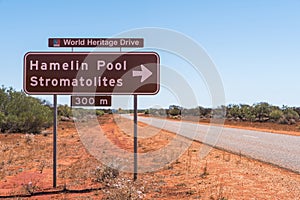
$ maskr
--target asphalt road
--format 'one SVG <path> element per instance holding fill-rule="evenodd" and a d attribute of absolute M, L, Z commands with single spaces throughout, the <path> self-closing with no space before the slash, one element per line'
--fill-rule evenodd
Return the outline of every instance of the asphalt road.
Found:
<path fill-rule="evenodd" d="M 142 122 L 161 129 L 167 130 L 209 145 L 227 150 L 253 158 L 285 168 L 295 171 L 300 173 L 300 137 L 287 135 L 270 133 L 266 132 L 245 130 L 230 128 L 223 128 L 216 126 L 211 126 L 188 122 L 166 120 L 162 119 L 138 116 L 138 121 Z M 124 117 L 132 119 L 132 116 L 124 115 Z"/>

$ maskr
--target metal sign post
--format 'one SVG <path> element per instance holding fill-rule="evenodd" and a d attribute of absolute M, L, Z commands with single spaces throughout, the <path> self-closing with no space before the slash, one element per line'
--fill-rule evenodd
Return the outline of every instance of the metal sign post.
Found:
<path fill-rule="evenodd" d="M 138 142 L 137 133 L 137 95 L 134 95 L 134 181 L 138 180 L 137 179 L 138 168 L 137 157 Z"/>
<path fill-rule="evenodd" d="M 57 184 L 56 178 L 57 176 L 56 170 L 57 168 L 57 96 L 55 93 L 53 96 L 54 107 L 53 108 L 54 115 L 53 128 L 53 187 L 56 188 Z"/>

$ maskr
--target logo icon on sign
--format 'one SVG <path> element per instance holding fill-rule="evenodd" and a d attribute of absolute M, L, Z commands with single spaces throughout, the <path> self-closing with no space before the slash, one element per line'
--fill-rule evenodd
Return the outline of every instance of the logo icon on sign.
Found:
<path fill-rule="evenodd" d="M 60 39 L 53 39 L 53 46 L 56 47 L 60 47 Z"/>

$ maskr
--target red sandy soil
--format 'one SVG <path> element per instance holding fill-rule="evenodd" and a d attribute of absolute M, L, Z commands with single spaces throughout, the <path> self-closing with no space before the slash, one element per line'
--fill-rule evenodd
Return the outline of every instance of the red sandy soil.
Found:
<path fill-rule="evenodd" d="M 138 175 L 138 180 L 133 183 L 132 174 L 120 172 L 119 176 L 110 180 L 99 181 L 98 169 L 104 168 L 103 164 L 88 153 L 81 142 L 74 123 L 70 122 L 59 122 L 58 135 L 57 188 L 52 189 L 52 130 L 50 129 L 39 135 L 11 134 L 0 134 L 0 197 L 16 197 L 12 199 L 124 199 L 129 192 L 133 198 L 150 199 L 208 199 L 212 200 L 237 199 L 299 199 L 300 195 L 300 175 L 283 169 L 241 156 L 212 148 L 204 158 L 199 158 L 199 151 L 206 146 L 198 142 L 192 142 L 187 151 L 173 162 L 167 165 L 158 171 L 151 172 Z M 132 121 L 116 118 L 111 115 L 105 115 L 98 120 L 108 140 L 115 145 L 130 152 L 133 148 L 133 138 L 120 129 L 120 125 L 129 129 L 133 127 Z M 139 153 L 151 152 L 163 147 L 175 138 L 175 134 L 161 130 L 156 130 L 156 134 L 143 138 L 139 138 Z M 154 128 L 141 123 L 146 133 Z M 188 142 L 185 138 L 178 138 L 183 142 Z M 175 145 L 172 150 L 176 151 Z"/>

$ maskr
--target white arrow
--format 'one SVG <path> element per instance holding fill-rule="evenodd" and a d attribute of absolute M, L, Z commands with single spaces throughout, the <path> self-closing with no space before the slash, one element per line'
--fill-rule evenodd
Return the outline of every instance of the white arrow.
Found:
<path fill-rule="evenodd" d="M 141 65 L 141 71 L 133 71 L 133 77 L 141 76 L 141 83 L 143 82 L 152 75 L 152 72 L 143 65 Z"/>

